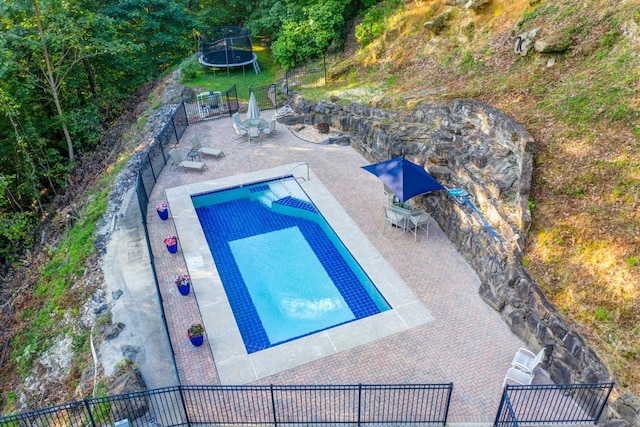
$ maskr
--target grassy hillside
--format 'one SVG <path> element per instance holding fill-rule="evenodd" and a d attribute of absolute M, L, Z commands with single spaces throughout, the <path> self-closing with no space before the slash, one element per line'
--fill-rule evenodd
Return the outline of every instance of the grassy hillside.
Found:
<path fill-rule="evenodd" d="M 422 103 L 446 103 L 456 98 L 475 98 L 499 108 L 525 126 L 536 139 L 534 180 L 532 195 L 533 218 L 525 264 L 556 306 L 583 328 L 583 333 L 612 369 L 620 384 L 640 395 L 640 66 L 640 2 L 626 0 L 495 0 L 475 11 L 445 4 L 445 0 L 409 1 L 384 20 L 385 33 L 366 46 L 361 46 L 351 36 L 345 53 L 331 60 L 331 94 L 345 102 L 358 101 L 400 110 Z M 517 35 L 538 28 L 537 40 L 552 41 L 559 52 L 539 53 L 532 50 L 524 57 L 513 52 Z"/>

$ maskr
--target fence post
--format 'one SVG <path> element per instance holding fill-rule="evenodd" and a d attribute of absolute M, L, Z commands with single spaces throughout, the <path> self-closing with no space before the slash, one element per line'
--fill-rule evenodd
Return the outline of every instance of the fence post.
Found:
<path fill-rule="evenodd" d="M 361 423 L 361 409 L 362 389 L 362 385 L 360 382 L 358 385 L 358 407 L 357 422 L 357 426 L 360 427 Z"/>
<path fill-rule="evenodd" d="M 324 80 L 324 84 L 325 86 L 327 82 L 326 65 L 326 58 L 327 57 L 323 56 L 323 62 Z"/>
<path fill-rule="evenodd" d="M 179 393 L 180 393 L 180 397 L 184 412 L 186 421 L 188 426 L 190 426 L 191 425 L 189 417 L 189 412 L 188 412 L 186 403 L 184 398 L 182 385 L 178 385 Z"/>
<path fill-rule="evenodd" d="M 277 426 L 278 422 L 277 419 L 275 401 L 274 392 L 274 388 L 273 384 L 270 384 L 270 390 L 272 406 L 273 416 L 273 420 L 274 426 Z"/>
<path fill-rule="evenodd" d="M 449 384 L 447 401 L 445 411 L 445 417 L 443 422 L 443 426 L 447 426 L 448 415 L 451 399 L 453 388 L 453 382 L 450 382 Z"/>
<path fill-rule="evenodd" d="M 189 125 L 189 120 L 188 115 L 186 111 L 186 105 L 184 101 L 184 99 L 181 103 L 181 104 L 185 118 L 186 123 L 186 127 L 190 126 Z"/>
<path fill-rule="evenodd" d="M 94 427 L 96 427 L 96 424 L 94 420 L 92 415 L 91 408 L 87 399 L 85 398 L 83 401 L 85 405 L 91 424 Z"/>
<path fill-rule="evenodd" d="M 507 394 L 508 390 L 510 386 L 508 383 L 503 390 L 503 392 L 502 396 L 494 422 L 494 427 L 498 426 L 498 424 L 505 402 L 505 398 Z"/>
<path fill-rule="evenodd" d="M 602 401 L 601 405 L 594 419 L 594 424 L 598 424 L 597 423 L 601 416 L 612 390 L 615 383 L 611 382 L 612 383 L 609 383 L 608 391 L 606 396 Z"/>

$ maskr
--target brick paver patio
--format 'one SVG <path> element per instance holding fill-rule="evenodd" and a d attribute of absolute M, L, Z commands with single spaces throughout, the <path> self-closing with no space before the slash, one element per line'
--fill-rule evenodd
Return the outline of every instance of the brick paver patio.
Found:
<path fill-rule="evenodd" d="M 157 270 L 180 379 L 183 384 L 215 384 L 220 383 L 209 346 L 193 347 L 186 338 L 186 329 L 191 323 L 200 321 L 199 309 L 193 292 L 188 297 L 180 296 L 172 280 L 179 273 L 187 271 L 181 251 L 173 255 L 166 251 L 161 239 L 175 231 L 171 218 L 167 221 L 159 220 L 153 207 L 165 198 L 163 189 L 297 162 L 306 162 L 353 219 L 373 244 L 420 299 L 436 320 L 429 323 L 389 337 L 269 377 L 256 382 L 266 384 L 440 383 L 454 382 L 450 414 L 451 422 L 491 422 L 495 415 L 500 398 L 503 378 L 516 349 L 525 345 L 513 335 L 501 318 L 478 297 L 479 280 L 473 271 L 448 240 L 440 228 L 432 222 L 428 238 L 422 232 L 415 243 L 413 234 L 383 233 L 383 194 L 381 181 L 359 167 L 370 162 L 351 147 L 321 145 L 300 140 L 279 124 L 276 140 L 266 140 L 260 145 L 249 145 L 245 139 L 237 140 L 229 118 L 190 126 L 177 147 L 184 155 L 190 148 L 189 139 L 196 133 L 213 147 L 222 148 L 226 156 L 218 160 L 208 156 L 202 159 L 209 168 L 202 172 L 165 167 L 151 196 L 148 221 Z"/>

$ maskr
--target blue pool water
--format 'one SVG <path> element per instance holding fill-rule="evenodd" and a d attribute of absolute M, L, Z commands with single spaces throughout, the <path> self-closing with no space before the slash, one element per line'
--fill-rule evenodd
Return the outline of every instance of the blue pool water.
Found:
<path fill-rule="evenodd" d="M 248 353 L 254 352 L 329 328 L 388 310 L 390 307 L 294 179 L 271 181 L 191 197 Z"/>

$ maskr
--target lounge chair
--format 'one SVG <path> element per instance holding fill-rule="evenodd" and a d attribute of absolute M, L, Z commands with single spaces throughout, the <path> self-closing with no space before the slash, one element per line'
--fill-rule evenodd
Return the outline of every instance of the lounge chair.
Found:
<path fill-rule="evenodd" d="M 536 354 L 526 349 L 522 348 L 517 350 L 511 363 L 512 367 L 532 374 L 537 365 L 541 363 L 545 355 L 545 347 L 541 347 L 543 348 Z"/>
<path fill-rule="evenodd" d="M 412 215 L 407 215 L 407 221 L 406 228 L 414 234 L 414 241 L 417 241 L 417 233 L 419 229 L 424 230 L 428 238 L 429 229 L 430 215 L 423 211 L 418 214 Z"/>
<path fill-rule="evenodd" d="M 191 139 L 191 143 L 193 150 L 197 151 L 201 155 L 209 155 L 218 158 L 222 157 L 225 155 L 223 151 L 219 149 L 206 146 L 203 146 L 198 136 L 196 136 Z"/>
<path fill-rule="evenodd" d="M 521 370 L 512 367 L 508 369 L 508 370 L 505 376 L 502 387 L 504 388 L 506 384 L 514 384 L 529 385 L 533 382 L 534 374 L 530 372 L 525 372 Z"/>
<path fill-rule="evenodd" d="M 169 150 L 169 154 L 173 162 L 170 168 L 171 169 L 174 165 L 178 167 L 182 167 L 184 170 L 188 169 L 197 170 L 201 171 L 206 168 L 206 164 L 202 162 L 184 160 L 181 154 L 175 149 Z"/>

